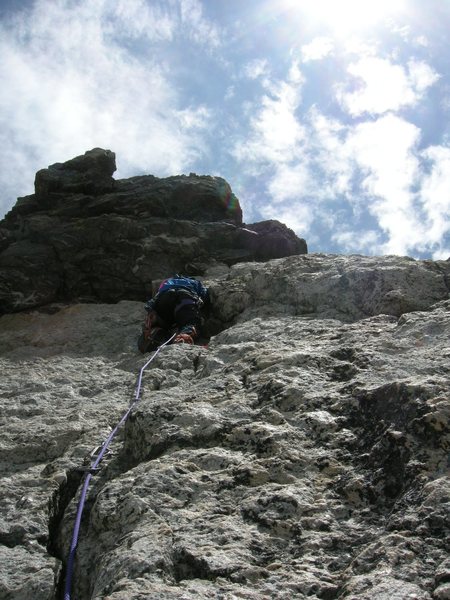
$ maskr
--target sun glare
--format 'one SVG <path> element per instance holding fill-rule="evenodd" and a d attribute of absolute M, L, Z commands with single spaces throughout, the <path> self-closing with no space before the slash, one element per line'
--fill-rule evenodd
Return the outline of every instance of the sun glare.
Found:
<path fill-rule="evenodd" d="M 282 0 L 281 5 L 291 14 L 307 20 L 312 26 L 328 29 L 337 35 L 341 36 L 375 27 L 382 22 L 394 17 L 402 12 L 405 8 L 406 0 Z"/>

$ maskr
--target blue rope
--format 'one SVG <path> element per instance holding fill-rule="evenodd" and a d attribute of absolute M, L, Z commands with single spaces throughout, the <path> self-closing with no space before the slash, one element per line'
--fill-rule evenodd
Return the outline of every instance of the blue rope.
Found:
<path fill-rule="evenodd" d="M 131 412 L 140 399 L 143 374 L 148 365 L 153 361 L 162 348 L 171 342 L 177 334 L 175 332 L 167 341 L 160 345 L 150 358 L 140 370 L 135 395 L 135 399 L 116 426 L 111 432 L 103 444 L 100 451 L 91 465 L 86 474 L 79 502 L 73 531 L 72 540 L 68 556 L 64 594 L 64 600 L 71 600 L 71 593 L 74 563 L 78 542 L 80 525 L 86 499 L 89 484 L 93 474 L 98 470 L 98 466 L 102 460 L 107 450 L 109 445 L 119 429 L 128 418 Z"/>

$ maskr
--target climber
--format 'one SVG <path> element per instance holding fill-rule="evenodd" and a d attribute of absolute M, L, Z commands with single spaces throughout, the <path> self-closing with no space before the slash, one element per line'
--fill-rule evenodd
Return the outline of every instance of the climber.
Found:
<path fill-rule="evenodd" d="M 209 306 L 209 290 L 199 281 L 192 278 L 175 275 L 174 277 L 166 279 L 161 284 L 155 296 L 145 304 L 147 314 L 142 333 L 138 340 L 138 348 L 143 353 L 153 350 L 168 339 L 174 330 L 178 332 L 173 343 L 182 343 L 193 344 L 199 335 L 202 319 L 201 311 Z"/>

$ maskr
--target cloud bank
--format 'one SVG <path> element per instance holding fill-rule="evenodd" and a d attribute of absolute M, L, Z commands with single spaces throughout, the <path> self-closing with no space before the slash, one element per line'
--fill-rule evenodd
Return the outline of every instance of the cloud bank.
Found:
<path fill-rule="evenodd" d="M 413 254 L 430 252 L 435 259 L 450 257 L 449 233 L 450 195 L 450 146 L 421 147 L 421 129 L 400 114 L 403 108 L 419 104 L 429 88 L 441 78 L 426 62 L 413 60 L 404 65 L 376 57 L 366 57 L 347 66 L 347 80 L 333 90 L 335 99 L 348 117 L 339 119 L 325 115 L 317 105 L 301 110 L 306 78 L 301 72 L 297 61 L 293 61 L 286 78 L 264 83 L 267 91 L 252 107 L 248 139 L 239 141 L 234 150 L 238 159 L 250 162 L 257 174 L 266 173 L 265 185 L 274 204 L 261 206 L 259 212 L 269 219 L 281 214 L 287 224 L 306 237 L 314 230 L 327 230 L 331 240 L 345 252 L 361 252 L 371 254 Z M 321 38 L 302 51 L 302 63 L 325 57 L 329 49 Z"/>
<path fill-rule="evenodd" d="M 405 254 L 443 258 L 450 256 L 450 128 L 447 135 L 435 113 L 448 114 L 450 82 L 432 61 L 433 40 L 407 26 L 392 26 L 389 33 L 397 41 L 390 51 L 379 37 L 334 36 L 330 30 L 312 35 L 308 30 L 299 38 L 301 19 L 284 20 L 277 30 L 275 0 L 262 3 L 272 9 L 266 16 L 259 3 L 244 5 L 232 0 L 229 8 L 199 0 L 172 0 L 165 2 L 138 0 L 51 0 L 37 0 L 21 11 L 4 14 L 0 27 L 0 76 L 3 83 L 0 99 L 0 133 L 3 151 L 0 161 L 1 211 L 6 213 L 17 196 L 32 192 L 34 172 L 47 165 L 71 158 L 97 145 L 117 152 L 118 178 L 147 173 L 163 176 L 193 171 L 224 176 L 240 198 L 246 219 L 279 218 L 308 240 L 311 249 L 322 251 Z M 289 2 L 292 15 L 298 4 Z"/>
<path fill-rule="evenodd" d="M 6 85 L 0 103 L 0 128 L 3 151 L 0 163 L 3 208 L 11 204 L 11 194 L 32 193 L 30 174 L 50 163 L 68 159 L 96 146 L 114 149 L 118 155 L 119 176 L 134 175 L 141 172 L 169 175 L 188 169 L 202 155 L 202 130 L 208 126 L 210 114 L 206 106 L 198 104 L 190 106 L 170 79 L 170 64 L 161 59 L 158 45 L 172 42 L 176 32 L 204 47 L 216 47 L 219 42 L 216 29 L 203 18 L 200 4 L 192 0 L 183 0 L 169 10 L 138 0 L 110 2 L 95 0 L 74 3 L 60 0 L 55 2 L 37 1 L 31 10 L 20 13 L 0 25 L 0 78 Z"/>

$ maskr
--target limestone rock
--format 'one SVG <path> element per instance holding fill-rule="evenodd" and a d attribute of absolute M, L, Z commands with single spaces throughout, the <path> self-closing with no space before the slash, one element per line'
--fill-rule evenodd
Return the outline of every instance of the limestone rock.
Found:
<path fill-rule="evenodd" d="M 306 256 L 285 258 L 264 263 L 244 263 L 233 268 L 225 286 L 221 284 L 213 287 L 217 317 L 223 322 L 230 323 L 256 315 L 277 313 L 331 318 L 349 322 L 380 314 L 399 316 L 405 313 L 425 309 L 432 304 L 447 298 L 450 282 L 450 261 L 417 261 L 408 257 L 385 256 L 381 257 L 367 257 L 355 255 L 341 256 L 314 254 Z"/>
<path fill-rule="evenodd" d="M 241 598 L 404 599 L 428 600 L 446 597 L 450 572 L 448 560 L 450 497 L 448 454 L 450 439 L 449 361 L 450 312 L 448 264 L 391 257 L 376 258 L 308 255 L 257 263 L 238 264 L 208 280 L 215 297 L 214 319 L 222 328 L 206 347 L 169 346 L 163 349 L 143 376 L 143 396 L 113 444 L 100 472 L 93 477 L 81 528 L 73 582 L 73 598 L 104 600 Z M 137 373 L 144 360 L 134 347 L 143 315 L 142 304 L 123 300 L 117 304 L 60 304 L 0 318 L 0 399 L 2 404 L 0 545 L 2 569 L 0 597 L 15 600 L 32 597 L 36 600 L 60 598 L 82 475 L 80 467 L 89 465 L 91 451 L 106 438 L 134 397 Z"/>
<path fill-rule="evenodd" d="M 13 312 L 60 301 L 115 302 L 122 300 L 143 300 L 151 294 L 153 282 L 178 271 L 187 275 L 203 275 L 210 267 L 228 267 L 238 262 L 253 260 L 257 261 L 307 252 L 306 243 L 285 226 L 273 220 L 244 227 L 239 202 L 226 181 L 222 178 L 196 175 L 170 177 L 163 179 L 148 175 L 115 181 L 112 177 L 115 167 L 115 155 L 110 151 L 97 148 L 64 163 L 58 163 L 36 173 L 36 194 L 21 199 L 0 224 L 0 313 Z"/>

